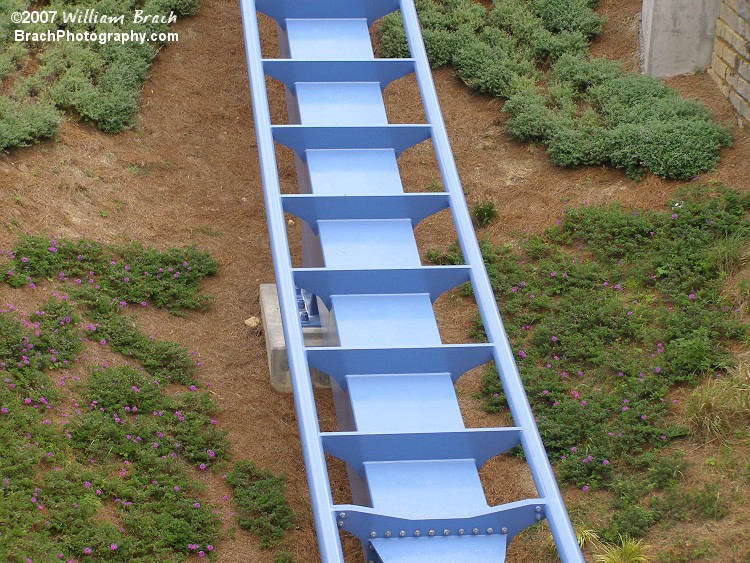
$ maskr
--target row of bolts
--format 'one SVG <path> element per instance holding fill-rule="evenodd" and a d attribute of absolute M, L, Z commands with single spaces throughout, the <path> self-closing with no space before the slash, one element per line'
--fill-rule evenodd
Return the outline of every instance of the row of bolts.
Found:
<path fill-rule="evenodd" d="M 347 514 L 343 512 L 339 514 L 338 526 L 343 528 L 346 515 Z M 535 517 L 537 521 L 542 519 L 541 513 L 542 509 L 539 505 L 534 509 L 537 513 Z M 413 534 L 414 537 L 421 537 L 421 530 L 415 530 Z M 491 535 L 494 533 L 494 529 L 490 527 L 486 529 L 487 535 Z M 506 534 L 509 532 L 507 526 L 500 529 L 501 534 Z M 383 537 L 388 538 L 392 537 L 392 531 L 386 531 Z M 428 536 L 435 536 L 437 531 L 429 529 Z M 472 528 L 472 534 L 477 535 L 480 533 L 478 528 Z M 406 537 L 406 532 L 402 530 L 398 533 L 399 537 Z M 370 538 L 377 538 L 377 532 L 373 531 L 370 534 Z M 465 534 L 465 530 L 462 528 L 457 531 L 460 536 Z M 443 531 L 443 535 L 446 536 L 450 535 L 450 530 L 446 529 Z M 374 550 L 374 548 L 371 544 L 369 549 Z"/>

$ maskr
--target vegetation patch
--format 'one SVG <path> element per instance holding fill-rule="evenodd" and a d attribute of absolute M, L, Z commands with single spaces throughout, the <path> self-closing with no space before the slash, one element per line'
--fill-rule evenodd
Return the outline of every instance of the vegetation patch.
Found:
<path fill-rule="evenodd" d="M 286 531 L 293 527 L 293 521 L 296 516 L 286 502 L 285 497 L 286 486 L 283 477 L 275 475 L 268 470 L 258 468 L 250 461 L 238 461 L 233 470 L 227 477 L 228 482 L 233 486 L 236 500 L 239 508 L 238 521 L 241 526 L 261 536 L 261 546 L 265 549 L 277 546 L 282 539 Z"/>
<path fill-rule="evenodd" d="M 669 505 L 705 507 L 710 496 L 704 490 L 669 501 L 671 489 L 687 466 L 681 457 L 663 454 L 664 447 L 693 430 L 723 432 L 736 422 L 741 429 L 747 420 L 747 375 L 728 368 L 734 363 L 728 347 L 746 339 L 745 304 L 730 301 L 723 291 L 725 281 L 741 267 L 750 236 L 750 196 L 719 186 L 693 186 L 681 189 L 664 211 L 630 211 L 616 205 L 603 207 L 587 206 L 568 209 L 559 224 L 540 236 L 526 236 L 516 245 L 494 246 L 485 240 L 481 245 L 485 262 L 541 435 L 560 479 L 585 491 L 603 489 L 617 492 L 616 513 L 599 535 L 607 542 L 618 542 L 620 537 L 641 537 L 657 520 L 657 515 L 675 515 Z M 488 411 L 505 412 L 507 404 L 494 366 L 484 377 L 482 396 Z M 680 423 L 674 391 L 709 379 L 712 383 L 699 386 L 688 402 L 690 423 Z M 429 256 L 437 263 L 459 264 L 464 261 L 456 246 Z M 706 513 L 688 512 L 688 517 L 720 518 L 726 512 L 717 506 Z M 722 403 L 729 396 L 736 412 Z M 479 322 L 476 335 L 484 336 Z"/>
<path fill-rule="evenodd" d="M 720 149 L 733 143 L 730 130 L 715 123 L 710 113 L 702 104 L 685 99 L 661 82 L 646 76 L 624 73 L 618 63 L 604 59 L 589 59 L 589 41 L 602 32 L 604 20 L 595 12 L 596 0 L 494 0 L 490 11 L 471 0 L 418 0 L 416 3 L 429 59 L 434 68 L 452 64 L 459 76 L 472 90 L 507 99 L 504 110 L 512 115 L 506 127 L 512 138 L 543 144 L 554 164 L 567 167 L 608 164 L 623 169 L 632 177 L 639 177 L 648 171 L 663 177 L 687 180 L 716 167 Z M 381 29 L 381 54 L 386 57 L 406 57 L 410 55 L 399 13 L 385 17 Z"/>
<path fill-rule="evenodd" d="M 54 0 L 40 5 L 24 0 L 2 0 L 0 7 L 0 84 L 8 94 L 0 96 L 0 150 L 28 144 L 39 139 L 55 136 L 64 113 L 88 121 L 103 131 L 114 133 L 132 126 L 137 111 L 142 88 L 156 53 L 165 43 L 169 25 L 164 22 L 172 12 L 177 16 L 194 15 L 198 9 L 198 0 L 141 0 L 134 2 L 119 0 L 102 0 L 93 4 L 87 2 Z M 39 41 L 40 36 L 48 33 L 55 34 L 59 31 L 74 34 L 112 34 L 144 37 L 145 41 L 94 40 L 90 41 Z M 47 23 L 11 23 L 11 12 L 40 11 L 57 14 Z M 153 17 L 140 22 L 133 17 L 137 9 Z M 24 32 L 25 41 L 15 41 L 15 30 Z M 97 17 L 83 17 L 94 13 Z"/>
<path fill-rule="evenodd" d="M 198 380 L 199 363 L 182 345 L 146 336 L 138 326 L 136 315 L 126 315 L 128 308 L 163 307 L 177 314 L 206 307 L 211 298 L 201 293 L 200 282 L 217 270 L 212 257 L 192 247 L 161 252 L 135 245 L 109 245 L 89 240 L 71 240 L 28 235 L 5 254 L 4 279 L 9 285 L 34 291 L 38 284 L 56 283 L 58 290 L 36 310 L 24 312 L 11 305 L 0 311 L 0 439 L 5 446 L 0 461 L 0 520 L 4 523 L 0 540 L 0 559 L 12 561 L 83 561 L 96 558 L 114 561 L 184 561 L 191 555 L 214 558 L 224 510 L 206 501 L 204 486 L 194 473 L 224 469 L 229 459 L 227 433 L 217 428 L 217 406 Z M 96 350 L 121 353 L 115 367 L 96 359 Z M 280 532 L 262 531 L 261 542 L 280 541 Z"/>

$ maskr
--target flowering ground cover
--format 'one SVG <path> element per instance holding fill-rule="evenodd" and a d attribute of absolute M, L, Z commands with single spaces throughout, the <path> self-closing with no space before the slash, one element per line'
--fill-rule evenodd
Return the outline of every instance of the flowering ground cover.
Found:
<path fill-rule="evenodd" d="M 738 370 L 731 349 L 746 341 L 747 283 L 736 285 L 750 239 L 750 195 L 719 186 L 689 186 L 680 190 L 663 211 L 627 210 L 620 206 L 583 206 L 566 209 L 561 220 L 542 236 L 527 235 L 517 243 L 498 247 L 485 240 L 482 244 L 485 260 L 541 435 L 562 483 L 573 485 L 583 492 L 612 491 L 608 516 L 596 524 L 598 536 L 613 543 L 624 537 L 640 538 L 656 523 L 696 519 L 720 519 L 728 513 L 732 501 L 721 493 L 718 481 L 682 486 L 679 481 L 688 464 L 680 450 L 681 438 L 692 435 L 745 440 L 750 420 L 750 379 L 745 368 Z M 507 405 L 494 366 L 483 379 L 482 395 L 486 410 L 505 413 Z M 461 263 L 460 252 L 454 247 L 430 255 L 438 263 Z M 741 482 L 750 476 L 750 459 L 739 470 Z M 734 293 L 727 292 L 730 277 L 735 285 Z M 725 416 L 719 412 L 719 403 L 727 404 Z M 477 321 L 477 336 L 482 338 L 481 322 Z M 593 526 L 585 517 L 578 524 Z"/>
<path fill-rule="evenodd" d="M 0 310 L 0 438 L 3 448 L 0 467 L 0 557 L 7 561 L 80 561 L 102 559 L 113 561 L 180 561 L 191 555 L 214 558 L 218 539 L 233 515 L 227 494 L 223 506 L 206 501 L 205 486 L 195 473 L 230 471 L 229 443 L 214 417 L 217 407 L 199 378 L 200 362 L 183 346 L 143 334 L 130 308 L 164 307 L 176 314 L 207 307 L 211 299 L 200 291 L 201 280 L 215 273 L 217 265 L 209 255 L 192 247 L 161 252 L 136 245 L 109 245 L 94 241 L 25 236 L 4 257 L 4 282 L 33 291 L 41 284 L 55 283 L 56 291 L 34 311 L 23 311 L 10 304 Z M 232 484 L 244 474 L 238 493 L 243 510 L 240 524 L 259 533 L 263 548 L 278 547 L 294 516 L 284 501 L 284 479 L 266 472 L 248 473 L 245 465 L 238 464 L 230 473 Z M 91 348 L 118 352 L 118 362 L 92 361 Z M 272 494 L 263 496 L 269 482 L 275 483 Z"/>

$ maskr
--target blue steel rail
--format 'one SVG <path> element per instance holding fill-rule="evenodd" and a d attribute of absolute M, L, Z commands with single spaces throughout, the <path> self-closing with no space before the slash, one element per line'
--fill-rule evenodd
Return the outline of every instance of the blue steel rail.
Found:
<path fill-rule="evenodd" d="M 316 532 L 322 562 L 343 562 L 340 530 L 359 538 L 367 562 L 503 562 L 511 537 L 546 517 L 562 562 L 584 561 L 534 420 L 493 295 L 462 190 L 432 80 L 413 0 L 241 0 L 243 27 L 271 249 Z M 464 372 L 494 359 L 516 426 L 501 428 L 465 429 L 453 385 Z M 432 305 L 440 294 L 467 281 L 471 283 L 489 343 L 448 345 L 441 343 Z M 539 496 L 498 506 L 487 505 L 478 470 L 489 459 L 520 444 Z M 450 267 L 422 266 L 412 229 L 424 218 L 449 208 L 466 265 Z M 445 191 L 441 193 L 404 193 L 396 160 L 401 152 L 428 139 L 432 142 Z M 414 72 L 428 124 L 389 125 L 381 91 L 391 82 Z M 412 59 L 375 59 L 368 29 L 381 16 L 400 8 Z M 312 366 L 331 375 L 339 432 L 320 432 L 310 376 Z M 298 308 L 297 289 L 314 296 L 330 346 L 306 348 Z M 326 453 L 346 461 L 353 504 L 334 505 L 326 464 Z M 282 194 L 276 159 L 275 142 L 294 150 L 300 194 Z M 285 84 L 289 123 L 271 124 L 265 75 Z M 276 20 L 281 59 L 262 59 L 257 11 Z M 293 268 L 287 236 L 285 212 L 304 220 L 302 268 Z"/>

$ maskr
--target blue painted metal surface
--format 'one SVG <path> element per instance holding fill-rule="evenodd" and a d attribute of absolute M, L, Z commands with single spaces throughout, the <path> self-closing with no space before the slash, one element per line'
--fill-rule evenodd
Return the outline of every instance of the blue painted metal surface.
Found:
<path fill-rule="evenodd" d="M 519 377 L 474 234 L 432 82 L 413 0 L 241 0 L 255 127 L 278 292 L 317 537 L 323 562 L 341 562 L 340 529 L 360 539 L 367 562 L 503 562 L 509 540 L 522 529 L 546 517 L 562 561 L 583 561 Z M 464 372 L 492 360 L 497 364 L 515 426 L 493 429 L 465 429 L 453 384 Z M 432 305 L 440 294 L 467 281 L 472 284 L 489 343 L 442 345 Z M 489 459 L 519 444 L 524 449 L 538 497 L 497 506 L 487 505 L 478 470 Z M 421 220 L 449 208 L 465 260 L 465 266 L 422 266 L 413 229 Z M 404 194 L 397 159 L 404 150 L 430 139 L 446 192 Z M 413 72 L 417 80 L 427 124 L 389 125 L 381 92 L 389 83 Z M 400 8 L 412 59 L 375 59 L 368 28 L 378 18 Z M 309 372 L 311 366 L 331 375 L 339 431 L 320 433 Z M 331 346 L 305 348 L 298 311 L 297 289 L 302 290 L 309 308 L 312 294 Z M 346 461 L 353 504 L 335 505 L 332 500 L 325 458 L 326 453 Z M 300 194 L 281 195 L 274 142 L 294 150 Z M 265 74 L 285 84 L 289 123 L 272 125 L 265 86 Z M 276 19 L 281 60 L 262 59 L 256 10 Z M 285 211 L 304 220 L 302 268 L 292 267 L 286 231 Z"/>

